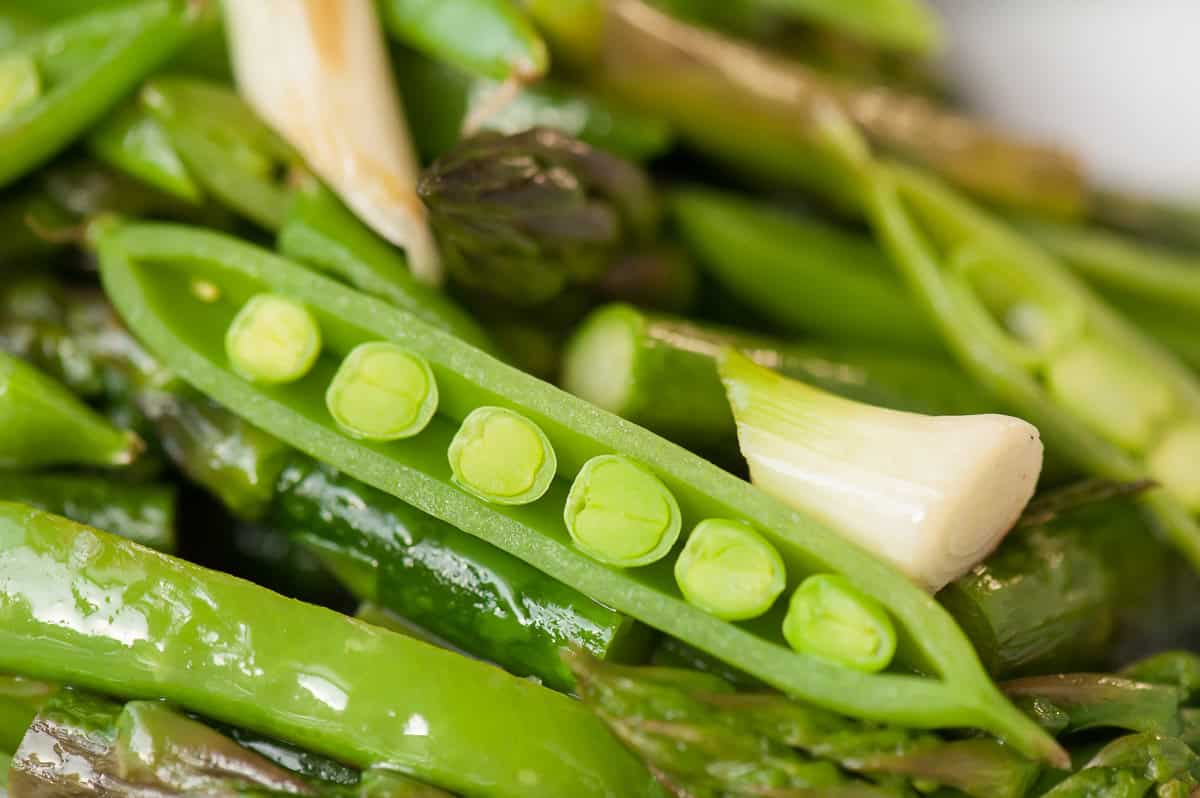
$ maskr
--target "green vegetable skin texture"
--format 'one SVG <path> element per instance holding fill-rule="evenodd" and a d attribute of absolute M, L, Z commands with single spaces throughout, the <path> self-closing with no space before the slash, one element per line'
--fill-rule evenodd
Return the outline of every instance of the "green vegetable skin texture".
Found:
<path fill-rule="evenodd" d="M 226 207 L 267 230 L 277 230 L 284 220 L 289 204 L 289 193 L 280 176 L 296 159 L 292 151 L 227 85 L 188 77 L 157 77 L 142 88 L 139 95 L 140 107 L 159 123 L 194 182 Z"/>
<path fill-rule="evenodd" d="M 125 465 L 133 461 L 142 448 L 141 440 L 133 433 L 120 430 L 86 405 L 63 385 L 26 362 L 7 354 L 0 353 L 0 468 L 30 468 L 65 464 L 103 466 Z"/>
<path fill-rule="evenodd" d="M 883 164 L 859 164 L 872 223 L 916 296 L 921 299 L 965 370 L 1037 426 L 1048 443 L 1093 477 L 1134 482 L 1152 475 L 1161 483 L 1184 485 L 1178 490 L 1151 490 L 1143 500 L 1174 545 L 1194 563 L 1200 563 L 1200 526 L 1185 502 L 1198 500 L 1194 473 L 1176 462 L 1168 472 L 1154 470 L 1154 458 L 1176 432 L 1194 429 L 1200 416 L 1200 383 L 1189 370 L 1144 336 L 1052 258 L 940 183 L 914 171 Z M 1028 302 L 1047 319 L 1051 342 L 1040 349 L 1023 343 L 999 324 L 963 266 L 974 256 L 979 278 L 989 278 L 991 291 L 1011 292 L 1010 302 Z M 1132 449 L 1111 427 L 1145 411 L 1127 405 L 1157 400 L 1167 408 L 1149 429 L 1135 429 Z M 1091 359 L 1057 386 L 1047 387 L 1065 351 L 1076 352 L 1086 345 Z M 1133 396 L 1120 407 L 1112 405 L 1111 394 Z M 1062 397 L 1062 389 L 1075 387 L 1073 401 Z M 934 251 L 933 240 L 946 251 Z"/>
<path fill-rule="evenodd" d="M 664 153 L 672 143 L 671 127 L 662 119 L 633 111 L 575 87 L 540 80 L 536 85 L 524 86 L 509 103 L 480 121 L 480 128 L 510 134 L 541 126 L 557 128 L 595 147 L 632 160 L 643 161 Z M 393 53 L 397 76 L 416 147 L 425 161 L 431 161 L 451 149 L 461 139 L 464 122 L 472 111 L 482 106 L 500 87 L 500 83 L 472 75 L 412 51 L 400 50 Z"/>
<path fill-rule="evenodd" d="M 49 321 L 93 319 L 95 325 L 61 331 L 62 350 L 84 355 L 90 365 L 80 373 L 91 375 L 99 367 L 118 369 L 122 375 L 99 380 L 114 399 L 136 402 L 169 455 L 190 479 L 213 493 L 239 518 L 261 518 L 265 512 L 275 528 L 318 535 L 381 564 L 371 572 L 369 593 L 375 598 L 375 570 L 384 573 L 383 590 L 391 608 L 516 673 L 535 675 L 556 687 L 570 688 L 569 677 L 557 653 L 562 646 L 582 645 L 599 657 L 638 658 L 648 646 L 646 629 L 536 571 L 521 561 L 360 482 L 294 454 L 290 448 L 176 380 L 160 385 L 123 384 L 130 375 L 136 376 L 149 358 L 116 322 L 106 301 L 97 293 L 61 293 L 58 282 L 14 284 L 0 322 L 13 322 L 37 315 L 33 310 L 48 307 L 54 311 Z M 116 508 L 102 501 L 103 516 L 70 516 L 111 532 L 123 531 L 97 519 L 111 519 Z M 49 327 L 15 334 L 42 350 Z M 5 495 L 4 487 L 19 488 L 21 483 L 0 484 L 0 497 L 31 503 L 32 494 Z M 150 488 L 109 484 L 109 499 L 116 490 L 146 492 Z M 91 377 L 71 385 L 78 391 L 94 382 Z M 81 511 L 83 496 L 74 491 L 72 505 Z M 59 480 L 100 482 L 98 478 L 63 477 Z M 250 533 L 234 535 L 249 546 Z M 62 506 L 40 505 L 61 512 Z"/>
<path fill-rule="evenodd" d="M 9 53 L 31 56 L 47 88 L 39 99 L 0 122 L 0 186 L 6 185 L 47 160 L 100 118 L 149 73 L 172 55 L 186 39 L 196 16 L 183 3 L 170 0 L 155 0 L 112 11 L 102 11 L 73 19 L 17 42 Z"/>
<path fill-rule="evenodd" d="M 388 301 L 434 325 L 447 330 L 472 345 L 489 350 L 493 348 L 486 334 L 474 319 L 443 293 L 417 280 L 408 269 L 403 253 L 379 238 L 354 217 L 329 190 L 314 179 L 293 194 L 290 206 L 278 235 L 277 247 L 281 253 L 342 279 L 357 289 Z"/>
<path fill-rule="evenodd" d="M 0 667 L 127 697 L 163 698 L 206 716 L 288 741 L 360 768 L 382 764 L 466 795 L 505 798 L 573 795 L 611 798 L 659 795 L 650 777 L 587 710 L 570 699 L 499 670 L 313 606 L 289 600 L 222 573 L 208 571 L 41 512 L 6 503 L 0 511 Z M 90 596 L 95 604 L 80 604 L 74 596 Z"/>
<path fill-rule="evenodd" d="M 938 598 L 965 630 L 990 673 L 998 677 L 1060 671 L 1088 670 L 1112 666 L 1129 650 L 1156 650 L 1179 642 L 1171 635 L 1193 627 L 1200 616 L 1200 582 L 1154 533 L 1134 502 L 1113 500 L 1073 512 L 1039 526 L 1014 530 L 987 560 L 940 592 Z"/>
<path fill-rule="evenodd" d="M 127 483 L 92 476 L 47 474 L 5 474 L 0 479 L 0 501 L 13 502 L 37 507 L 98 529 L 113 533 L 154 549 L 170 553 L 175 549 L 175 491 L 172 485 Z"/>
<path fill-rule="evenodd" d="M 547 47 L 522 11 L 509 0 L 380 0 L 379 6 L 384 27 L 395 37 L 435 59 L 453 64 L 470 72 L 496 80 L 514 78 L 524 81 L 536 80 L 546 72 L 549 62 Z"/>
<path fill-rule="evenodd" d="M 705 324 L 618 304 L 598 309 L 581 324 L 566 348 L 563 385 L 569 390 L 602 407 L 681 444 L 708 452 L 728 452 L 736 447 L 736 431 L 730 408 L 717 372 L 715 357 L 726 347 L 737 348 L 760 365 L 848 398 L 890 408 L 936 415 L 993 412 L 998 402 L 978 388 L 943 355 L 884 351 L 861 344 L 796 343 Z"/>
<path fill-rule="evenodd" d="M 1061 749 L 996 693 L 961 632 L 939 606 L 896 571 L 841 539 L 836 533 L 792 511 L 702 459 L 511 368 L 407 315 L 258 249 L 215 234 L 169 225 L 117 223 L 93 229 L 105 287 L 129 325 L 165 363 L 218 402 L 305 452 L 501 548 L 584 593 L 744 669 L 783 690 L 846 713 L 923 727 L 976 726 L 995 732 L 1032 755 L 1062 762 Z M 652 568 L 615 571 L 587 557 L 568 542 L 562 519 L 565 484 L 561 479 L 540 502 L 520 507 L 493 507 L 461 492 L 452 484 L 444 453 L 458 422 L 480 405 L 508 406 L 539 424 L 557 450 L 561 476 L 569 479 L 591 456 L 619 453 L 652 468 L 679 500 L 687 527 L 706 517 L 737 518 L 751 523 L 779 549 L 794 579 L 815 571 L 837 572 L 890 608 L 910 655 L 925 662 L 941 679 L 894 674 L 863 675 L 796 654 L 785 647 L 774 616 L 752 629 L 722 622 L 685 603 L 673 583 L 670 557 Z M 429 360 L 442 393 L 438 416 L 418 438 L 386 444 L 355 442 L 338 433 L 324 410 L 323 394 L 334 365 L 326 355 L 304 381 L 283 387 L 253 386 L 231 374 L 220 342 L 238 301 L 265 288 L 304 303 L 318 318 L 331 353 L 343 354 L 364 340 L 390 340 Z M 227 301 L 205 305 L 183 288 L 196 275 L 219 284 Z"/>
<path fill-rule="evenodd" d="M 40 708 L 58 690 L 56 686 L 19 677 L 0 675 L 0 753 L 12 753 L 17 749 L 26 730 Z M 0 771 L 7 770 L 0 762 Z"/>
<path fill-rule="evenodd" d="M 280 528 L 317 537 L 366 569 L 366 594 L 347 583 L 358 599 L 370 599 L 459 647 L 520 675 L 536 675 L 554 688 L 569 689 L 573 681 L 559 654 L 562 648 L 576 644 L 603 658 L 636 659 L 649 644 L 645 631 L 620 614 L 585 597 L 520 560 L 393 497 L 307 458 L 295 457 L 284 470 L 269 521 Z"/>
<path fill-rule="evenodd" d="M 886 254 L 869 239 L 841 231 L 825 222 L 801 217 L 732 195 L 705 189 L 684 189 L 672 194 L 670 207 L 684 240 L 710 274 L 737 299 L 752 307 L 785 332 L 812 334 L 832 339 L 937 351 L 943 348 L 936 331 L 919 305 L 910 299 L 901 280 L 896 277 Z"/>

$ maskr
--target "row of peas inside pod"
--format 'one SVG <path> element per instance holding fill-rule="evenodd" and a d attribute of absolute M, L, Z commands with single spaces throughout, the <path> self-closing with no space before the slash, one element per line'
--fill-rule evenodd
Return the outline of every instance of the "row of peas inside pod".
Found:
<path fill-rule="evenodd" d="M 573 543 L 591 558 L 617 568 L 647 567 L 668 557 L 680 538 L 683 522 L 678 502 L 667 486 L 645 467 L 627 457 L 610 454 L 591 457 L 575 477 L 566 499 L 562 518 Z M 346 436 L 383 443 L 417 437 L 435 415 L 440 397 L 434 372 L 424 358 L 393 343 L 372 340 L 358 345 L 342 360 L 325 391 L 325 408 Z M 788 584 L 785 566 L 779 551 L 750 524 L 738 519 L 707 518 L 695 524 L 674 564 L 674 578 L 686 601 L 725 621 L 745 621 L 763 616 L 773 608 Z M 448 447 L 447 458 L 455 484 L 483 501 L 503 505 L 524 505 L 544 498 L 557 472 L 557 454 L 543 430 L 528 417 L 503 407 L 481 406 L 468 413 Z M 882 605 L 836 574 L 818 573 L 805 578 L 793 592 L 782 621 L 783 636 L 794 649 L 870 673 L 889 666 L 897 645 L 894 625 Z M 224 349 L 232 367 L 243 379 L 277 386 L 306 378 L 322 351 L 322 334 L 318 322 L 304 306 L 279 294 L 259 293 L 245 302 L 227 330 Z"/>

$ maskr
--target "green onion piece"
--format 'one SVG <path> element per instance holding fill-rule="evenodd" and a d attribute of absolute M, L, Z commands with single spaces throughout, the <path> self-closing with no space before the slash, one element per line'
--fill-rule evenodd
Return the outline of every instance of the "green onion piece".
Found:
<path fill-rule="evenodd" d="M 749 524 L 740 521 L 724 519 L 708 519 L 699 523 L 688 538 L 674 568 L 676 581 L 685 598 L 691 603 L 723 620 L 743 620 L 756 617 L 768 611 L 786 587 L 786 570 L 779 552 Z"/>
<path fill-rule="evenodd" d="M 6 120 L 30 104 L 40 96 L 42 91 L 41 79 L 35 61 L 30 56 L 22 54 L 13 54 L 0 58 L 0 121 Z"/>
<path fill-rule="evenodd" d="M 1193 512 L 1200 512 L 1200 422 L 1191 421 L 1180 425 L 1170 430 L 1150 453 L 1147 460 L 1152 477 L 1171 491 Z"/>
<path fill-rule="evenodd" d="M 321 333 L 317 322 L 305 307 L 284 297 L 270 294 L 260 294 L 251 298 L 236 315 L 226 334 L 225 341 L 226 353 L 234 369 L 248 380 L 265 383 L 287 383 L 303 377 L 311 368 L 321 350 Z"/>
<path fill-rule="evenodd" d="M 674 496 L 662 482 L 645 468 L 623 457 L 615 455 L 600 455 L 586 462 L 573 483 L 564 509 L 564 520 L 575 545 L 594 559 L 619 567 L 634 567 L 652 563 L 666 556 L 678 538 L 682 524 L 680 509 Z"/>
<path fill-rule="evenodd" d="M 885 668 L 891 661 L 897 645 L 896 631 L 883 605 L 854 587 L 845 577 L 835 574 L 816 574 L 805 579 L 793 594 L 783 624 L 783 636 L 796 651 L 813 655 L 861 671 L 876 672 Z"/>
<path fill-rule="evenodd" d="M 557 472 L 557 456 L 547 436 L 534 422 L 516 412 L 500 407 L 485 406 L 477 408 L 466 417 L 450 444 L 448 454 L 454 482 L 466 490 L 486 501 L 499 504 L 516 505 L 534 502 L 545 494 Z"/>
<path fill-rule="evenodd" d="M 1046 372 L 1047 387 L 1054 396 L 1096 431 L 1118 445 L 1135 452 L 1144 452 L 1157 430 L 1175 410 L 1175 400 L 1170 386 L 1162 381 L 1152 368 L 1145 367 L 1131 355 L 1095 341 L 1085 339 L 1053 358 Z"/>
<path fill-rule="evenodd" d="M 424 429 L 435 414 L 439 397 L 437 385 L 432 369 L 424 359 L 394 344 L 386 342 L 368 342 L 355 347 L 343 361 L 327 389 L 326 404 L 330 413 L 344 431 L 355 437 L 369 440 L 388 441 L 412 437 Z"/>

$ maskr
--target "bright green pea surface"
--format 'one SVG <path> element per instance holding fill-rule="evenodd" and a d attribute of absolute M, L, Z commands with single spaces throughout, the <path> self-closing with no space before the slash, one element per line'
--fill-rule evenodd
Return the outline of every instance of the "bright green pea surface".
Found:
<path fill-rule="evenodd" d="M 403 348 L 387 342 L 369 342 L 356 346 L 344 360 L 332 380 L 326 393 L 326 406 L 333 417 L 344 430 L 353 436 L 373 440 L 395 440 L 413 436 L 423 430 L 435 413 L 438 402 L 438 392 L 436 380 L 427 362 Z"/>
<path fill-rule="evenodd" d="M 229 327 L 225 340 L 226 355 L 237 372 L 253 382 L 272 383 L 288 383 L 303 377 L 311 368 L 321 350 L 321 334 L 317 322 L 305 307 L 284 297 L 270 294 L 260 294 L 251 298 L 238 313 Z"/>
<path fill-rule="evenodd" d="M 574 482 L 567 500 L 564 516 L 569 533 L 577 546 L 592 557 L 606 563 L 623 567 L 646 565 L 665 557 L 678 538 L 682 524 L 680 510 L 675 497 L 657 477 L 631 460 L 615 455 L 602 455 L 593 458 L 585 464 Z"/>
<path fill-rule="evenodd" d="M 489 406 L 478 408 L 468 415 L 450 445 L 448 453 L 455 483 L 485 500 L 503 504 L 523 504 L 535 501 L 545 494 L 555 474 L 558 461 L 550 441 L 536 424 L 518 413 L 502 408 Z"/>
<path fill-rule="evenodd" d="M 878 601 L 855 588 L 845 577 L 835 574 L 816 574 L 805 579 L 793 594 L 783 625 L 783 635 L 795 650 L 823 658 L 857 670 L 876 673 L 888 666 L 894 656 L 897 641 L 894 626 L 884 607 Z"/>
<path fill-rule="evenodd" d="M 756 617 L 767 611 L 786 587 L 786 569 L 779 552 L 750 525 L 740 521 L 724 519 L 707 519 L 699 523 L 689 537 L 675 565 L 674 572 L 679 588 L 689 602 L 720 618 L 727 620 L 743 620 Z"/>

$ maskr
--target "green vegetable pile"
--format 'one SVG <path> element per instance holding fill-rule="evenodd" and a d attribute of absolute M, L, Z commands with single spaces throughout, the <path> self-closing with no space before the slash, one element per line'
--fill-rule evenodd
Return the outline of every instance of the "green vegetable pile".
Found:
<path fill-rule="evenodd" d="M 0 798 L 302 795 L 335 798 L 1038 798 L 1177 798 L 1200 795 L 1200 654 L 1200 521 L 1200 213 L 1091 185 L 1071 154 L 1015 138 L 953 108 L 931 65 L 942 40 L 935 15 L 918 0 L 102 0 L 0 2 Z"/>

